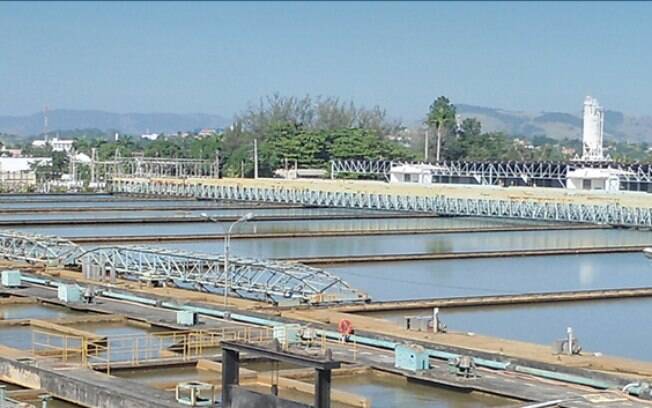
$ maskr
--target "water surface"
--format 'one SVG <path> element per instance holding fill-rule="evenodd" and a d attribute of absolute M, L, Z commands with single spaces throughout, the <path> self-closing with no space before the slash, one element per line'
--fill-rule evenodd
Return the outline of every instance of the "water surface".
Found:
<path fill-rule="evenodd" d="M 597 289 L 640 287 L 652 286 L 652 262 L 640 253 L 624 253 L 526 257 L 401 262 L 369 263 L 327 267 L 326 269 L 341 277 L 355 287 L 365 289 L 374 300 L 391 300 L 462 296 L 472 296 Z"/>
<path fill-rule="evenodd" d="M 652 324 L 652 299 L 629 299 L 530 305 L 440 309 L 440 318 L 451 330 L 469 332 L 542 344 L 552 346 L 554 341 L 565 337 L 567 328 L 572 327 L 585 352 L 596 352 L 642 360 L 652 361 L 652 350 L 649 346 L 649 328 Z M 401 323 L 406 315 L 430 315 L 431 311 L 404 311 L 391 313 L 374 313 L 373 317 L 389 319 Z"/>

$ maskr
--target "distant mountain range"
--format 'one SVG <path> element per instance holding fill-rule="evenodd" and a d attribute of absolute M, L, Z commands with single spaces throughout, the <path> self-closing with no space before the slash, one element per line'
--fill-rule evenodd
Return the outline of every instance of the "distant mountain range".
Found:
<path fill-rule="evenodd" d="M 93 110 L 60 110 L 48 111 L 48 131 L 62 131 L 78 129 L 86 129 L 113 130 L 129 134 L 141 134 L 147 132 L 170 132 L 185 131 L 204 128 L 222 128 L 230 124 L 230 120 L 220 115 L 206 114 L 143 113 L 115 113 Z M 28 116 L 0 116 L 0 132 L 24 136 L 37 135 L 43 133 L 43 113 L 36 113 Z"/>
<path fill-rule="evenodd" d="M 582 132 L 582 117 L 580 112 L 573 114 L 557 112 L 543 112 L 535 113 L 511 111 L 470 105 L 459 104 L 455 106 L 462 118 L 473 117 L 481 120 L 483 131 L 502 131 L 511 135 L 531 137 L 541 135 L 556 139 L 580 139 Z M 626 115 L 620 112 L 612 111 L 605 111 L 605 138 L 610 140 L 634 142 L 652 142 L 652 117 L 648 116 L 636 117 Z"/>
<path fill-rule="evenodd" d="M 163 132 L 167 133 L 205 128 L 223 128 L 229 125 L 231 120 L 223 116 L 212 114 L 137 113 L 115 113 L 93 110 L 53 110 L 48 113 L 48 130 L 53 131 L 66 131 L 78 129 L 98 129 L 104 131 L 113 130 L 129 134 L 141 134 L 147 132 Z M 536 113 L 514 111 L 463 104 L 456 104 L 457 110 L 463 118 L 474 117 L 482 122 L 483 131 L 502 131 L 510 135 L 531 137 L 541 135 L 556 139 L 581 139 L 582 125 L 581 113 L 543 112 Z M 607 139 L 634 142 L 652 142 L 652 116 L 633 117 L 614 111 L 607 111 L 605 118 L 605 135 Z M 24 136 L 31 136 L 41 134 L 43 130 L 43 113 L 37 113 L 26 116 L 0 116 L 0 132 Z"/>

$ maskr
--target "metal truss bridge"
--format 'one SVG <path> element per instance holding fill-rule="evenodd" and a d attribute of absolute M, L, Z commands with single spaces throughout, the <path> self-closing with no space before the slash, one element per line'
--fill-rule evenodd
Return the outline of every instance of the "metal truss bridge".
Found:
<path fill-rule="evenodd" d="M 225 275 L 224 256 L 138 246 L 111 246 L 93 248 L 80 256 L 79 261 L 86 272 L 101 271 L 129 277 L 133 279 L 172 283 L 179 286 L 190 285 L 199 290 L 210 291 L 218 288 L 222 290 L 227 280 L 229 290 L 243 297 L 275 301 L 290 299 L 306 303 L 341 302 L 363 301 L 368 299 L 367 295 L 353 288 L 340 278 L 326 271 L 296 263 L 235 257 L 229 256 L 228 280 Z"/>
<path fill-rule="evenodd" d="M 6 259 L 24 261 L 31 263 L 39 263 L 51 266 L 74 265 L 78 257 L 83 252 L 82 248 L 70 241 L 59 237 L 36 234 L 26 233 L 8 230 L 0 230 L 0 255 Z"/>
<path fill-rule="evenodd" d="M 191 178 L 199 178 L 206 177 L 211 178 L 219 176 L 219 160 L 212 161 L 208 160 L 176 158 L 143 157 L 136 156 L 132 157 L 117 157 L 113 160 L 108 160 L 100 161 L 92 158 L 90 163 L 83 163 L 73 160 L 71 167 L 76 181 L 78 178 L 78 173 L 82 166 L 87 166 L 90 168 L 91 182 L 106 181 L 114 177 L 168 177 Z"/>
<path fill-rule="evenodd" d="M 353 288 L 342 279 L 324 270 L 296 263 L 235 257 L 229 256 L 228 281 L 225 274 L 223 256 L 141 246 L 101 246 L 89 249 L 84 249 L 68 240 L 57 237 L 9 231 L 0 231 L 0 255 L 6 259 L 23 261 L 51 266 L 76 266 L 81 268 L 86 278 L 98 280 L 108 279 L 113 280 L 118 276 L 131 279 L 163 282 L 206 291 L 223 290 L 227 280 L 229 290 L 245 298 L 261 299 L 274 302 L 290 300 L 302 303 L 356 302 L 370 300 L 366 294 Z"/>
<path fill-rule="evenodd" d="M 439 195 L 425 196 L 375 193 L 348 190 L 334 191 L 276 186 L 272 187 L 222 184 L 183 183 L 134 179 L 114 179 L 111 187 L 113 192 L 122 193 L 159 195 L 163 196 L 285 203 L 313 206 L 370 209 L 435 213 L 440 215 L 515 218 L 531 220 L 599 224 L 638 227 L 652 227 L 652 208 L 625 207 L 615 204 L 588 204 L 517 199 L 475 198 L 462 198 Z"/>
<path fill-rule="evenodd" d="M 621 185 L 624 190 L 649 191 L 652 184 L 652 165 L 635 163 L 631 164 L 612 162 L 595 162 L 577 161 L 568 163 L 560 162 L 483 162 L 461 161 L 443 161 L 434 164 L 433 177 L 435 181 L 443 182 L 473 183 L 483 185 L 510 185 L 552 187 L 565 187 L 568 171 L 581 168 L 607 168 L 620 170 Z M 341 174 L 357 174 L 388 179 L 392 166 L 408 163 L 382 160 L 374 161 L 352 160 L 333 160 L 331 164 L 331 175 L 334 179 Z"/>

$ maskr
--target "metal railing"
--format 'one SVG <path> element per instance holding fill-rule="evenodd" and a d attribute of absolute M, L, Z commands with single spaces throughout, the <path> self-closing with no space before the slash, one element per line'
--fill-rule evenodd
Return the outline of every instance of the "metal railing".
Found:
<path fill-rule="evenodd" d="M 191 183 L 181 183 L 146 180 L 115 179 L 112 187 L 115 192 L 147 194 L 176 197 L 187 197 L 298 204 L 310 206 L 333 207 L 434 213 L 441 215 L 510 218 L 545 221 L 600 224 L 637 227 L 652 227 L 652 208 L 636 207 L 625 207 L 612 203 L 596 204 L 573 203 L 519 199 L 473 198 L 451 197 L 439 194 L 429 196 L 377 193 L 344 190 L 340 191 L 333 191 L 305 188 L 253 186 L 253 187 L 234 185 Z"/>
<path fill-rule="evenodd" d="M 102 275 L 108 271 L 111 278 L 115 278 L 117 274 L 131 279 L 163 282 L 173 284 L 189 284 L 209 290 L 225 287 L 243 297 L 252 299 L 277 301 L 288 299 L 306 303 L 343 302 L 354 302 L 369 299 L 366 294 L 354 288 L 337 276 L 322 269 L 296 263 L 264 259 L 229 257 L 228 276 L 224 268 L 224 256 L 190 252 L 181 250 L 138 246 L 108 246 L 92 248 L 78 257 L 78 261 L 87 277 Z"/>
<path fill-rule="evenodd" d="M 618 170 L 622 190 L 649 191 L 652 180 L 652 164 L 642 163 L 621 163 L 609 161 L 536 162 L 500 161 L 440 161 L 432 164 L 433 179 L 451 178 L 463 182 L 484 185 L 514 184 L 519 185 L 532 185 L 562 188 L 566 186 L 567 173 L 572 170 L 584 168 L 594 168 Z M 394 162 L 386 160 L 332 160 L 331 165 L 331 175 L 334 179 L 341 174 L 347 174 L 370 175 L 388 179 L 392 167 L 396 165 L 407 164 L 412 162 Z"/>
<path fill-rule="evenodd" d="M 270 342 L 274 331 L 266 327 L 230 327 L 217 329 L 203 330 L 171 331 L 132 334 L 110 335 L 101 339 L 36 330 L 32 330 L 32 355 L 40 357 L 44 357 L 103 371 L 110 373 L 112 368 L 129 366 L 134 367 L 150 363 L 172 361 L 187 361 L 209 355 L 217 349 L 222 341 L 242 341 L 255 344 Z"/>
<path fill-rule="evenodd" d="M 0 233 L 0 256 L 7 259 L 31 262 L 34 263 L 43 263 L 50 266 L 59 265 L 70 265 L 75 264 L 77 257 L 83 252 L 81 248 L 69 240 L 60 237 L 31 233 L 27 233 L 18 231 L 2 230 Z"/>

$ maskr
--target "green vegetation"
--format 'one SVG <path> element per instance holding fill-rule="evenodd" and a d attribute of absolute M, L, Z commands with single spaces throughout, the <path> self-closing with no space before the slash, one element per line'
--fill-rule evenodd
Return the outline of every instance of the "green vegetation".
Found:
<path fill-rule="evenodd" d="M 438 161 L 443 158 L 441 155 L 442 138 L 454 134 L 456 130 L 456 107 L 450 102 L 448 98 L 444 96 L 439 96 L 430 107 L 426 120 L 426 124 L 432 129 L 433 127 L 436 131 L 436 141 L 435 160 Z"/>
<path fill-rule="evenodd" d="M 299 168 L 326 168 L 330 160 L 339 158 L 360 159 L 415 160 L 415 152 L 387 138 L 400 130 L 400 124 L 387 120 L 385 112 L 376 106 L 372 109 L 358 108 L 351 103 L 344 103 L 332 98 L 314 98 L 307 96 L 303 98 L 285 97 L 274 95 L 260 101 L 259 105 L 253 105 L 237 116 L 234 125 L 224 132 L 222 144 L 225 157 L 224 171 L 226 175 L 236 175 L 242 172 L 246 175 L 253 174 L 252 154 L 253 140 L 258 142 L 260 161 L 259 175 L 268 177 L 276 169 L 284 167 L 286 160 L 292 164 L 296 161 Z"/>
<path fill-rule="evenodd" d="M 271 95 L 248 107 L 235 117 L 233 125 L 221 133 L 205 136 L 196 134 L 163 136 L 154 141 L 121 134 L 118 140 L 114 140 L 115 131 L 102 131 L 95 129 L 79 129 L 59 133 L 59 138 L 74 138 L 74 151 L 90 155 L 94 148 L 100 161 L 140 154 L 149 157 L 172 157 L 214 160 L 219 151 L 223 174 L 230 176 L 253 175 L 253 145 L 257 142 L 259 157 L 259 176 L 270 177 L 276 169 L 297 165 L 301 168 L 327 168 L 331 159 L 384 160 L 415 160 L 423 158 L 424 134 L 417 130 L 408 131 L 398 122 L 388 119 L 385 111 L 377 106 L 367 110 L 334 98 L 306 97 L 300 98 Z M 446 96 L 438 96 L 430 106 L 423 121 L 429 130 L 429 161 L 435 161 L 439 156 L 442 160 L 543 161 L 561 161 L 568 160 L 581 153 L 581 141 L 573 139 L 556 140 L 545 136 L 524 137 L 497 132 L 483 132 L 481 121 L 470 116 L 458 123 L 455 106 Z M 37 178 L 55 177 L 69 171 L 70 164 L 66 154 L 54 152 L 49 148 L 33 148 L 30 140 L 0 133 L 0 142 L 9 147 L 23 148 L 23 155 L 53 157 L 52 166 L 38 169 Z M 607 142 L 606 149 L 613 159 L 628 162 L 635 161 L 652 162 L 652 155 L 646 143 L 638 144 Z M 82 166 L 77 169 L 84 175 L 89 170 Z"/>

